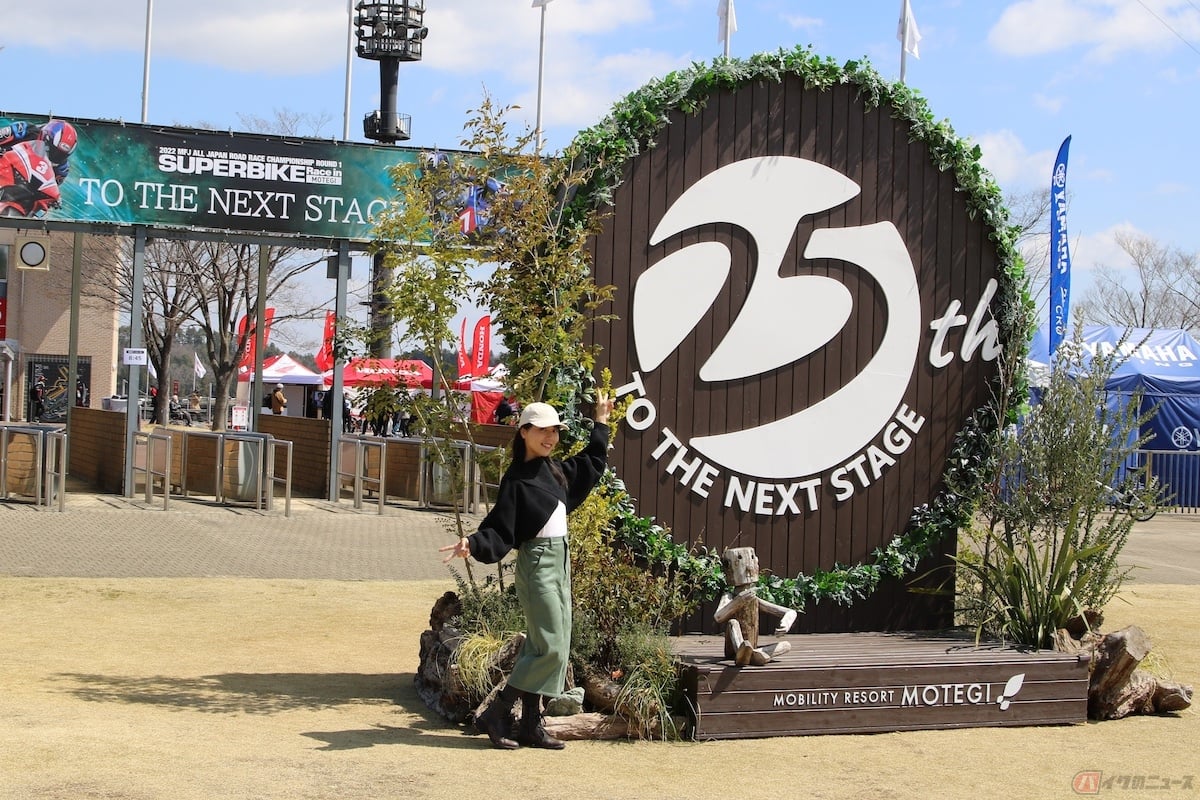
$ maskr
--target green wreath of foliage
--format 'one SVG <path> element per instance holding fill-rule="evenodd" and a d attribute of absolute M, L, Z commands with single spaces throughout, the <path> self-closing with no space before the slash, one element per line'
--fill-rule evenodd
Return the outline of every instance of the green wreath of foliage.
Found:
<path fill-rule="evenodd" d="M 604 120 L 578 134 L 563 154 L 577 165 L 596 168 L 592 178 L 573 198 L 566 224 L 577 224 L 589 214 L 610 205 L 628 162 L 655 144 L 674 110 L 694 114 L 718 90 L 734 90 L 754 82 L 781 82 L 790 75 L 802 78 L 805 87 L 826 91 L 841 84 L 854 87 L 868 108 L 885 108 L 894 119 L 908 123 L 910 140 L 925 143 L 938 170 L 952 172 L 972 218 L 983 219 L 1001 265 L 994 315 L 1006 353 L 1019 348 L 1022 358 L 1028 346 L 1031 304 L 1016 243 L 1019 230 L 1010 224 L 999 187 L 980 163 L 980 147 L 958 137 L 947 120 L 936 121 L 923 98 L 904 84 L 885 81 L 864 59 L 841 64 L 801 47 L 741 59 L 720 58 L 657 78 L 619 101 Z M 991 403 L 975 411 L 958 434 L 943 474 L 944 490 L 929 503 L 913 509 L 906 531 L 872 552 L 869 563 L 841 565 L 792 578 L 764 575 L 760 580 L 760 595 L 782 605 L 801 609 L 810 601 L 830 600 L 846 606 L 873 593 L 884 577 L 902 578 L 914 572 L 939 542 L 966 525 L 989 476 L 997 432 L 1015 419 L 1016 409 L 1028 396 L 1022 373 L 1006 386 L 999 377 L 993 382 Z M 678 567 L 712 577 L 716 553 L 690 554 L 660 527 L 629 512 L 617 527 L 630 527 L 622 540 Z"/>

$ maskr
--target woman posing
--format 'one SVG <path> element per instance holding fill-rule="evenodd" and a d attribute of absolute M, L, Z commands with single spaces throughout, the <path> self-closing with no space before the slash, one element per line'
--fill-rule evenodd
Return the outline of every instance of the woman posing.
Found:
<path fill-rule="evenodd" d="M 483 563 L 496 563 L 512 550 L 517 549 L 515 579 L 517 595 L 527 623 L 526 638 L 505 687 L 474 722 L 498 748 L 513 749 L 522 746 L 562 750 L 564 743 L 546 733 L 542 713 L 542 696 L 558 696 L 564 688 L 571 638 L 571 611 L 570 562 L 567 543 L 567 515 L 584 501 L 605 470 L 610 429 L 607 425 L 613 399 L 601 395 L 597 401 L 589 444 L 578 454 L 561 462 L 550 457 L 558 442 L 562 424 L 556 410 L 546 403 L 530 403 L 522 410 L 512 445 L 512 462 L 501 480 L 496 502 L 475 533 L 438 550 L 449 553 L 444 560 L 472 557 Z M 517 700 L 522 699 L 522 717 L 515 741 L 512 737 L 512 711 Z"/>

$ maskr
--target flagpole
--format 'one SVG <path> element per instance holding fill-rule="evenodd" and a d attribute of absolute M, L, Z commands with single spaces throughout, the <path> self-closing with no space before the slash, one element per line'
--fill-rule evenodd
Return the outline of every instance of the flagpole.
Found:
<path fill-rule="evenodd" d="M 147 5 L 145 31 L 144 57 L 141 112 L 141 121 L 144 125 L 148 120 L 149 87 L 150 75 L 151 35 L 152 28 L 153 0 L 147 0 Z"/>
<path fill-rule="evenodd" d="M 353 18 L 354 0 L 347 0 L 347 29 L 348 33 L 347 40 L 344 97 L 343 132 L 343 141 L 348 141 L 350 137 L 351 91 L 351 82 L 355 32 L 352 22 Z"/>
<path fill-rule="evenodd" d="M 730 11 L 731 0 L 725 0 L 726 6 L 726 10 L 724 22 L 724 33 L 723 56 L 727 60 L 730 56 L 731 27 L 732 15 Z"/>
<path fill-rule="evenodd" d="M 543 136 L 542 124 L 543 112 L 543 88 L 546 10 L 549 0 L 545 0 L 541 5 L 540 12 L 539 55 L 536 112 L 535 145 L 535 152 L 540 153 Z"/>
<path fill-rule="evenodd" d="M 902 0 L 901 12 L 898 24 L 897 37 L 901 44 L 900 61 L 900 83 L 904 83 L 906 78 L 907 56 L 910 52 L 919 59 L 919 44 L 921 37 L 911 10 L 910 0 Z"/>

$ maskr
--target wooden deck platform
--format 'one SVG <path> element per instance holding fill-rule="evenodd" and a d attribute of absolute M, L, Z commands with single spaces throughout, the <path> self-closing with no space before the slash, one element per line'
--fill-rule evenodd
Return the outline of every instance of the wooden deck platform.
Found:
<path fill-rule="evenodd" d="M 787 636 L 793 650 L 762 667 L 738 667 L 724 656 L 721 636 L 686 636 L 677 638 L 676 650 L 691 715 L 692 735 L 699 740 L 993 726 L 1021 726 L 1082 723 L 1087 718 L 1088 658 L 1051 651 L 1029 651 L 994 643 L 976 643 L 970 634 L 948 633 L 864 633 Z M 768 644 L 776 639 L 763 636 L 759 644 Z"/>

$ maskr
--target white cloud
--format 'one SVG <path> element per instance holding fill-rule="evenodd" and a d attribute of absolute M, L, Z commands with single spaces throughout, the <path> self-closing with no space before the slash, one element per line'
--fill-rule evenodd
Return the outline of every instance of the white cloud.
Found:
<path fill-rule="evenodd" d="M 207 0 L 203 3 L 159 3 L 154 7 L 152 23 L 152 59 L 172 58 L 202 65 L 272 74 L 307 74 L 336 67 L 345 60 L 348 23 L 346 5 L 342 0 Z M 526 0 L 440 0 L 429 4 L 424 20 L 430 31 L 424 62 L 436 69 L 465 74 L 536 69 L 540 12 Z M 45 8 L 23 2 L 5 10 L 5 30 L 21 32 L 23 44 L 60 50 L 106 52 L 141 52 L 144 47 L 146 4 L 143 0 L 60 0 L 55 6 L 53 25 L 47 24 Z M 578 39 L 606 34 L 625 26 L 645 23 L 653 18 L 650 0 L 576 0 L 549 5 L 546 15 L 547 40 L 572 53 Z"/>
<path fill-rule="evenodd" d="M 1055 153 L 1051 150 L 1030 152 L 1018 136 L 1011 129 L 980 134 L 972 139 L 981 147 L 981 161 L 1002 187 L 1009 190 L 1039 185 L 1048 179 L 1054 163 Z"/>
<path fill-rule="evenodd" d="M 651 23 L 652 17 L 648 0 L 628 0 L 619 4 L 596 0 L 549 5 L 547 13 L 543 97 L 543 126 L 588 126 L 598 121 L 618 98 L 646 82 L 646 78 L 688 65 L 688 58 L 645 49 L 631 49 L 600 56 L 592 42 L 616 29 Z M 505 101 L 522 106 L 520 115 L 532 126 L 535 119 L 539 13 L 529 8 L 527 0 L 520 0 L 521 15 L 514 13 L 511 2 L 483 5 L 474 0 L 441 0 L 440 6 L 431 6 L 426 18 L 431 28 L 430 39 L 453 40 L 454 46 L 428 50 L 424 62 L 428 67 L 461 75 L 478 75 L 480 81 L 495 82 L 497 73 L 523 89 Z M 551 149 L 568 143 L 550 141 Z"/>
<path fill-rule="evenodd" d="M 1035 107 L 1039 108 L 1052 114 L 1057 114 L 1062 110 L 1065 100 L 1063 97 L 1053 97 L 1040 93 L 1035 93 L 1033 100 Z"/>
<path fill-rule="evenodd" d="M 160 3 L 153 9 L 151 59 L 168 58 L 244 71 L 259 71 L 274 74 L 304 74 L 326 69 L 344 60 L 347 24 L 346 8 L 324 0 L 258 0 L 251 5 L 237 0 L 208 0 L 204 3 Z M 145 45 L 146 3 L 139 0 L 108 0 L 102 4 L 87 0 L 62 0 L 55 5 L 53 24 L 48 24 L 45 7 L 21 3 L 5 9 L 5 29 L 21 31 L 22 43 L 57 50 L 104 52 L 141 52 Z"/>
<path fill-rule="evenodd" d="M 785 22 L 794 29 L 813 30 L 822 27 L 824 23 L 823 19 L 795 14 L 785 14 L 783 17 Z"/>
<path fill-rule="evenodd" d="M 1097 233 L 1071 238 L 1071 257 L 1072 269 L 1091 270 L 1098 266 L 1103 265 L 1116 270 L 1130 269 L 1134 266 L 1129 256 L 1117 243 L 1116 239 L 1118 234 L 1138 236 L 1145 235 L 1130 222 L 1121 222 Z"/>
<path fill-rule="evenodd" d="M 1083 48 L 1091 60 L 1108 61 L 1120 53 L 1130 51 L 1155 51 L 1183 44 L 1178 37 L 1193 41 L 1200 37 L 1200 18 L 1192 0 L 1158 0 L 1151 7 L 1138 0 L 1021 0 L 1008 6 L 988 34 L 988 43 L 1001 53 L 1017 56 L 1036 56 Z"/>
<path fill-rule="evenodd" d="M 183 8 L 196 12 L 194 16 L 174 15 L 160 24 L 156 7 L 153 31 L 153 53 L 155 57 L 167 56 L 189 62 L 270 75 L 310 74 L 323 71 L 344 63 L 347 39 L 347 21 L 345 9 L 331 8 L 328 3 L 299 3 L 289 8 L 271 8 L 276 3 L 260 3 L 241 6 L 235 11 L 220 9 L 214 5 L 182 4 Z"/>
<path fill-rule="evenodd" d="M 437 4 L 430 4 L 425 19 L 430 29 L 430 42 L 440 42 L 440 47 L 428 47 L 423 62 L 437 69 L 463 74 L 486 74 L 500 71 L 510 75 L 536 73 L 541 12 L 524 0 L 440 0 Z M 626 0 L 617 4 L 600 0 L 575 0 L 574 2 L 554 3 L 547 7 L 545 32 L 547 70 L 561 62 L 586 59 L 586 53 L 579 50 L 580 42 L 627 26 L 646 23 L 652 18 L 649 0 Z"/>
<path fill-rule="evenodd" d="M 559 71 L 546 82 L 544 96 L 544 119 L 547 125 L 589 126 L 599 121 L 609 110 L 616 100 L 645 83 L 648 75 L 660 75 L 687 65 L 687 61 L 663 53 L 643 50 L 606 57 Z M 534 96 L 531 90 L 527 107 L 533 108 Z"/>
<path fill-rule="evenodd" d="M 1155 187 L 1155 194 L 1170 196 L 1177 196 L 1191 193 L 1195 188 L 1188 184 L 1176 182 L 1164 182 Z"/>

